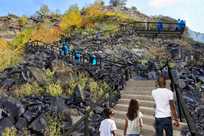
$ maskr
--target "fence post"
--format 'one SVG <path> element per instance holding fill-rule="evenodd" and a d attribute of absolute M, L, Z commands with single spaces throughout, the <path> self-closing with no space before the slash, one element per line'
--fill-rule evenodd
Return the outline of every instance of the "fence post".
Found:
<path fill-rule="evenodd" d="M 99 58 L 100 64 L 100 69 L 102 69 L 102 58 L 101 57 Z"/>
<path fill-rule="evenodd" d="M 129 79 L 129 71 L 127 67 L 125 69 L 125 76 L 127 78 L 125 78 L 127 82 Z"/>
<path fill-rule="evenodd" d="M 150 29 L 150 24 L 151 23 L 147 22 L 147 31 L 151 30 Z"/>

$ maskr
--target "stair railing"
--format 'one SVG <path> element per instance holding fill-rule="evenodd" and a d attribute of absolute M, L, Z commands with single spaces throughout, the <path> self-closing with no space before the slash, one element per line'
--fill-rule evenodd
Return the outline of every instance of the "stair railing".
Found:
<path fill-rule="evenodd" d="M 174 91 L 176 95 L 176 100 L 179 111 L 178 110 L 180 119 L 181 123 L 182 121 L 182 115 L 183 115 L 187 123 L 189 130 L 191 134 L 191 136 L 198 136 L 198 134 L 196 130 L 196 126 L 193 120 L 193 119 L 190 114 L 186 104 L 182 96 L 182 94 L 177 82 L 177 80 L 178 78 L 176 73 L 174 72 L 173 71 L 169 63 L 167 63 L 168 69 L 169 79 L 170 77 L 171 83 L 171 87 L 172 91 Z"/>

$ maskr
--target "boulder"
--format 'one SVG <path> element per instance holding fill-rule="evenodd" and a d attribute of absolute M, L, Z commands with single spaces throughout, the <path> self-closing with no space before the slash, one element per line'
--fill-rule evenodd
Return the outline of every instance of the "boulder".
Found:
<path fill-rule="evenodd" d="M 46 127 L 47 129 L 47 123 L 44 116 L 42 115 L 38 117 L 30 124 L 29 128 L 30 128 L 35 131 L 39 132 L 43 132 L 45 129 Z"/>
<path fill-rule="evenodd" d="M 33 118 L 33 113 L 29 111 L 26 111 L 23 115 L 23 116 L 29 123 Z"/>
<path fill-rule="evenodd" d="M 38 68 L 34 67 L 29 67 L 28 69 L 30 70 L 33 76 L 37 82 L 38 84 L 42 85 L 46 84 L 46 79 L 47 81 L 45 74 L 46 73 L 42 70 Z"/>
<path fill-rule="evenodd" d="M 12 119 L 9 118 L 9 117 L 5 117 L 7 118 L 2 118 L 4 119 L 0 120 L 0 129 L 2 130 L 6 128 L 9 128 L 14 126 Z"/>
<path fill-rule="evenodd" d="M 27 127 L 28 123 L 26 119 L 21 117 L 20 117 L 15 125 L 16 128 L 20 130 L 21 130 Z"/>

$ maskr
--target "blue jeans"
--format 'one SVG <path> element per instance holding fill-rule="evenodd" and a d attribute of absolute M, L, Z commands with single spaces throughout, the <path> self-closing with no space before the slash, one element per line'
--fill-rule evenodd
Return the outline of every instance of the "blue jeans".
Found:
<path fill-rule="evenodd" d="M 127 136 L 140 136 L 140 134 L 127 134 Z"/>
<path fill-rule="evenodd" d="M 163 136 L 164 134 L 163 135 L 163 130 L 165 130 L 166 134 L 166 136 L 173 136 L 173 132 L 172 123 L 171 117 L 166 117 L 168 118 L 155 118 L 155 122 L 156 136 Z"/>

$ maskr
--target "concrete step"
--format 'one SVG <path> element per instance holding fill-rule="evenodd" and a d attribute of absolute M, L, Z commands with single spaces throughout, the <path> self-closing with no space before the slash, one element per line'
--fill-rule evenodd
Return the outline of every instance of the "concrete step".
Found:
<path fill-rule="evenodd" d="M 154 113 L 154 108 L 148 107 L 146 107 L 140 106 L 140 111 L 144 114 L 149 115 L 153 115 Z M 117 111 L 122 111 L 127 112 L 128 110 L 128 105 L 120 104 L 118 104 L 113 108 Z"/>
<path fill-rule="evenodd" d="M 155 136 L 155 130 L 153 126 L 154 125 L 150 125 L 144 124 L 143 127 L 141 134 L 144 136 Z M 123 136 L 124 125 L 125 121 L 117 118 L 116 122 L 117 130 L 118 128 L 117 135 L 119 136 Z M 173 136 L 180 136 L 180 131 L 178 130 L 174 130 L 174 132 Z"/>
<path fill-rule="evenodd" d="M 144 86 L 139 86 L 133 85 L 131 86 L 126 86 L 124 90 L 126 91 L 131 90 L 139 90 L 150 91 L 156 88 L 157 87 L 151 86 L 150 87 Z"/>
<path fill-rule="evenodd" d="M 135 89 L 131 89 L 127 90 L 121 91 L 121 94 L 130 94 L 143 95 L 147 95 L 151 96 L 152 90 L 146 90 L 140 89 L 142 90 L 137 89 L 133 90 Z"/>
<path fill-rule="evenodd" d="M 128 85 L 135 84 L 145 84 L 154 85 L 155 84 L 155 80 L 138 80 L 130 79 L 127 83 Z"/>
<path fill-rule="evenodd" d="M 153 101 L 153 97 L 149 95 L 143 95 L 129 94 L 124 94 L 120 97 L 123 99 L 133 99 L 144 100 L 148 100 Z"/>
<path fill-rule="evenodd" d="M 141 106 L 148 107 L 154 107 L 154 102 L 152 101 L 142 100 L 138 100 L 139 102 L 140 107 Z M 130 99 L 120 99 L 118 102 L 118 104 L 130 105 L 129 104 Z"/>
<path fill-rule="evenodd" d="M 147 131 L 143 129 L 140 135 L 141 136 L 156 136 L 155 133 L 156 132 L 148 131 Z M 116 136 L 124 136 L 124 133 L 123 135 L 124 131 L 125 130 L 118 129 L 116 132 Z M 181 136 L 181 135 L 180 131 L 174 131 L 173 136 Z"/>

